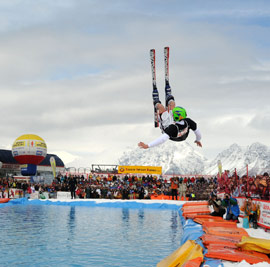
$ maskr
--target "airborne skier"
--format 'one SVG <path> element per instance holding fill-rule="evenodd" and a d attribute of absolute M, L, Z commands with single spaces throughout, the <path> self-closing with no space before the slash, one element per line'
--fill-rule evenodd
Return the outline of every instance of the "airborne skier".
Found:
<path fill-rule="evenodd" d="M 137 145 L 141 148 L 146 149 L 159 145 L 163 143 L 169 139 L 173 141 L 183 141 L 188 137 L 190 129 L 194 131 L 196 138 L 195 143 L 200 147 L 202 147 L 201 141 L 201 134 L 197 126 L 196 122 L 189 118 L 187 118 L 187 114 L 185 109 L 183 107 L 177 106 L 175 104 L 174 98 L 171 93 L 171 89 L 169 83 L 169 69 L 168 65 L 169 61 L 169 47 L 164 47 L 165 71 L 165 92 L 166 108 L 162 105 L 159 99 L 159 94 L 156 85 L 155 57 L 155 49 L 150 50 L 151 61 L 152 71 L 153 93 L 152 94 L 154 107 L 155 117 L 155 127 L 157 127 L 160 122 L 160 127 L 163 134 L 155 140 L 147 144 L 141 142 Z"/>

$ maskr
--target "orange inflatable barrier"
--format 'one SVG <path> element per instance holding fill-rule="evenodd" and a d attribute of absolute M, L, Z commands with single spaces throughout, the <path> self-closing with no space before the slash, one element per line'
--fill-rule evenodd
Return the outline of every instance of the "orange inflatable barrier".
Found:
<path fill-rule="evenodd" d="M 210 213 L 211 212 L 208 203 L 208 201 L 195 201 L 197 202 L 191 201 L 193 202 L 187 202 L 183 204 L 182 211 L 183 212 L 182 215 L 186 218 L 194 219 L 194 218 L 198 219 L 199 218 L 212 218 L 213 221 L 223 220 L 223 217 L 211 216 Z M 201 219 L 195 222 L 202 223 Z"/>
<path fill-rule="evenodd" d="M 227 222 L 222 219 L 224 218 L 212 216 L 210 214 L 210 217 L 202 218 L 204 217 L 195 217 L 193 218 L 194 222 L 196 222 L 200 224 L 203 224 L 209 222 L 213 222 L 220 223 L 219 225 L 219 227 L 221 223 L 225 222 Z M 218 226 L 217 224 L 216 226 Z"/>
<path fill-rule="evenodd" d="M 196 210 L 200 211 L 202 209 L 206 209 L 210 210 L 209 207 L 210 206 L 205 205 L 201 205 L 199 206 L 183 206 L 182 209 L 184 211 L 192 211 Z"/>
<path fill-rule="evenodd" d="M 270 261 L 269 257 L 265 254 L 257 252 L 251 251 L 244 251 L 237 248 L 234 248 L 223 245 L 215 244 L 210 244 L 207 248 L 208 252 L 204 255 L 207 257 L 226 260 L 237 262 L 241 262 L 243 260 L 251 264 L 256 264 L 261 262 L 265 262 L 270 263 Z"/>
<path fill-rule="evenodd" d="M 183 207 L 192 206 L 209 205 L 208 204 L 208 202 L 206 201 L 200 201 L 196 202 L 192 201 L 193 202 L 187 202 L 183 204 Z"/>
<path fill-rule="evenodd" d="M 238 243 L 242 240 L 241 239 L 240 237 L 235 237 L 233 236 L 229 237 L 223 236 L 219 236 L 208 234 L 203 234 L 205 235 L 201 236 L 201 239 L 204 245 L 207 247 L 212 244 L 218 244 L 226 246 L 228 246 L 236 248 Z"/>
<path fill-rule="evenodd" d="M 195 216 L 196 218 L 207 219 L 222 220 L 224 219 L 222 218 L 217 216 L 207 215 L 201 215 L 197 214 L 199 215 Z"/>
<path fill-rule="evenodd" d="M 225 220 L 223 221 L 205 221 L 202 223 L 203 227 L 220 227 L 233 228 L 237 228 L 237 226 L 236 222 L 225 221 Z"/>
<path fill-rule="evenodd" d="M 0 198 L 0 203 L 6 203 L 10 201 L 10 198 Z"/>
<path fill-rule="evenodd" d="M 206 212 L 209 212 L 210 214 L 210 211 L 208 207 L 206 207 L 202 206 L 201 208 L 187 209 L 182 209 L 183 213 L 188 213 L 193 214 L 197 213 L 198 214 Z"/>
<path fill-rule="evenodd" d="M 210 210 L 208 206 L 208 205 L 203 204 L 205 205 L 194 206 L 196 205 L 186 206 L 184 206 L 182 207 L 183 215 L 184 216 L 188 214 L 210 214 Z"/>
<path fill-rule="evenodd" d="M 215 216 L 211 216 L 210 214 L 192 214 L 185 216 L 190 219 L 196 219 L 194 218 L 199 219 L 203 219 L 201 220 L 208 219 L 219 220 L 223 220 L 223 218 Z"/>
<path fill-rule="evenodd" d="M 154 200 L 171 200 L 172 197 L 167 195 L 151 195 L 151 199 Z"/>
<path fill-rule="evenodd" d="M 191 214 L 197 214 L 195 215 L 202 214 L 210 214 L 210 212 L 209 208 L 205 207 L 198 208 L 198 207 L 195 209 L 183 210 L 182 216 L 183 215 L 185 217 L 189 216 Z"/>
<path fill-rule="evenodd" d="M 203 230 L 204 230 L 206 234 L 210 234 L 218 236 L 225 236 L 229 237 L 233 236 L 237 237 L 242 238 L 242 236 L 249 236 L 247 232 L 242 228 L 235 228 L 217 227 L 204 227 L 203 225 Z"/>
<path fill-rule="evenodd" d="M 172 196 L 164 195 L 165 194 L 157 195 L 153 194 L 152 196 L 151 194 L 151 200 L 172 200 Z M 184 197 L 181 197 L 181 201 L 184 201 Z M 177 197 L 177 200 L 179 200 L 179 197 Z M 188 200 L 188 197 L 186 197 L 186 200 Z"/>

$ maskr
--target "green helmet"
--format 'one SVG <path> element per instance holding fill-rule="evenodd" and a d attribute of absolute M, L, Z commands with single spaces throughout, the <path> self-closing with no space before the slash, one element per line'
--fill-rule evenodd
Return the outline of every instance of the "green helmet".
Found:
<path fill-rule="evenodd" d="M 176 107 L 172 110 L 174 121 L 179 121 L 186 118 L 187 117 L 186 110 L 183 108 L 178 106 Z"/>

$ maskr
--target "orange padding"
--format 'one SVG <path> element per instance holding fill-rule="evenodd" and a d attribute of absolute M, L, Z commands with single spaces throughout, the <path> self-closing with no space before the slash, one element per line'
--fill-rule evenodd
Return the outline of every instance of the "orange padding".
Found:
<path fill-rule="evenodd" d="M 203 230 L 204 230 L 206 234 L 210 234 L 218 236 L 224 236 L 229 237 L 234 236 L 236 237 L 249 236 L 247 232 L 242 228 L 235 228 L 217 227 L 204 227 L 203 225 Z"/>
<path fill-rule="evenodd" d="M 200 267 L 202 262 L 203 261 L 201 257 L 200 257 L 193 259 L 188 261 L 188 262 L 181 266 L 184 267 Z M 178 264 L 177 266 L 179 266 Z"/>
<path fill-rule="evenodd" d="M 164 200 L 170 200 L 172 197 L 171 196 L 163 195 L 151 195 L 151 199 Z"/>
<path fill-rule="evenodd" d="M 226 246 L 235 247 L 236 249 L 236 244 L 240 242 L 241 240 L 242 239 L 238 236 L 234 237 L 236 236 L 225 237 L 227 236 L 219 236 L 208 234 L 204 234 L 201 238 L 202 241 L 205 246 L 207 247 L 212 244 L 218 244 Z"/>
<path fill-rule="evenodd" d="M 199 211 L 203 209 L 211 210 L 209 208 L 209 206 L 205 205 L 200 205 L 198 206 L 184 206 L 182 207 L 182 211 Z"/>
<path fill-rule="evenodd" d="M 192 218 L 192 213 L 183 213 L 183 215 L 182 213 L 183 217 L 187 219 L 188 218 Z M 203 212 L 199 213 L 199 215 L 206 215 L 210 213 L 206 211 L 201 211 Z M 196 214 L 197 216 L 197 213 Z"/>
<path fill-rule="evenodd" d="M 190 202 L 183 204 L 182 211 L 182 216 L 186 218 L 190 216 L 191 214 L 195 214 L 197 215 L 201 214 L 202 215 L 207 214 L 205 215 L 210 214 L 210 210 L 207 201 L 202 201 L 198 202 Z"/>
<path fill-rule="evenodd" d="M 172 200 L 172 196 L 167 196 L 169 195 L 160 194 L 162 195 L 151 195 L 151 200 Z M 184 197 L 181 197 L 181 201 L 184 201 Z M 187 200 L 190 198 L 186 197 L 186 201 Z M 179 200 L 179 197 L 177 197 L 177 200 Z"/>
<path fill-rule="evenodd" d="M 196 210 L 200 211 L 202 209 L 208 209 L 209 211 L 209 206 L 204 204 L 205 205 L 201 204 L 203 205 L 198 205 L 184 206 L 183 204 L 182 210 L 185 211 L 198 211 Z"/>
<path fill-rule="evenodd" d="M 204 255 L 207 257 L 238 262 L 240 262 L 243 260 L 251 264 L 256 264 L 261 262 L 265 262 L 270 263 L 270 260 L 267 255 L 266 255 L 262 253 L 251 251 L 243 251 L 239 249 L 230 247 L 228 246 L 217 244 L 210 244 L 207 248 L 207 253 Z"/>
<path fill-rule="evenodd" d="M 209 218 L 209 219 L 211 218 L 215 220 L 222 220 L 224 219 L 220 217 L 216 217 L 209 215 L 211 214 L 189 214 L 185 217 L 191 219 L 197 218 L 196 219 L 200 218 L 198 219 L 204 219 Z"/>
<path fill-rule="evenodd" d="M 236 222 L 225 221 L 225 220 L 223 221 L 206 221 L 202 222 L 203 227 L 220 227 L 233 228 L 237 228 L 237 226 Z"/>
<path fill-rule="evenodd" d="M 191 213 L 186 212 L 182 213 L 182 216 L 185 218 L 190 218 L 190 215 L 192 215 L 192 213 Z M 204 211 L 202 210 L 199 214 L 204 215 L 209 214 L 211 213 L 206 210 Z M 198 214 L 198 210 L 196 213 L 193 213 L 197 215 Z"/>
<path fill-rule="evenodd" d="M 222 219 L 224 218 L 220 217 L 217 217 L 209 215 L 206 215 L 210 217 L 200 217 L 196 216 L 193 218 L 194 222 L 196 222 L 200 224 L 203 224 L 209 222 L 223 223 L 226 222 L 224 223 L 228 222 Z M 216 226 L 218 226 L 217 224 Z"/>
<path fill-rule="evenodd" d="M 204 205 L 208 205 L 208 201 L 200 201 L 196 202 L 192 201 L 193 202 L 187 202 L 183 204 L 183 208 L 184 208 L 188 206 L 197 206 Z"/>
<path fill-rule="evenodd" d="M 0 198 L 0 203 L 6 203 L 10 201 L 10 198 Z"/>
<path fill-rule="evenodd" d="M 185 217 L 189 216 L 191 214 L 197 214 L 195 215 L 202 214 L 210 214 L 210 211 L 208 207 L 207 206 L 203 206 L 199 207 L 193 206 L 194 207 L 190 207 L 183 209 L 182 210 L 182 215 Z"/>

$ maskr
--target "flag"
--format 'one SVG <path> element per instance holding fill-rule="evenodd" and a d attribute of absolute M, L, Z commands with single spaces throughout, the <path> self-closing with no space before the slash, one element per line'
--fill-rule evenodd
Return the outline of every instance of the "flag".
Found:
<path fill-rule="evenodd" d="M 52 155 L 50 158 L 50 162 L 53 174 L 54 178 L 56 177 L 56 164 L 55 159 Z"/>
<path fill-rule="evenodd" d="M 222 171 L 222 165 L 221 160 L 218 160 L 217 164 L 218 166 L 218 170 L 219 176 L 221 179 Z"/>

